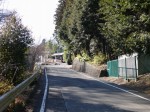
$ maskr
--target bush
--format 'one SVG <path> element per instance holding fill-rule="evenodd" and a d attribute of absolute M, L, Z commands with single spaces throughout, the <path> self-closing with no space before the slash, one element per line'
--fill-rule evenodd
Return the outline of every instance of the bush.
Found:
<path fill-rule="evenodd" d="M 91 61 L 91 59 L 87 54 L 83 52 L 82 55 L 82 56 L 78 54 L 77 57 L 80 61 Z"/>
<path fill-rule="evenodd" d="M 82 56 L 78 54 L 77 57 L 79 60 L 82 60 Z"/>
<path fill-rule="evenodd" d="M 18 84 L 24 80 L 23 77 L 24 73 L 26 70 L 26 58 L 27 54 L 26 53 L 33 40 L 32 40 L 30 31 L 24 26 L 23 25 L 20 18 L 18 17 L 17 17 L 16 13 L 12 13 L 9 17 L 5 19 L 4 23 L 0 30 L 0 63 L 1 61 L 0 70 L 0 74 L 1 72 L 3 77 L 4 77 L 10 82 L 14 84 L 12 85 L 16 85 Z M 3 73 L 2 74 L 3 68 L 5 68 L 5 73 Z M 2 68 L 2 72 L 1 70 Z"/>
<path fill-rule="evenodd" d="M 6 110 L 6 112 L 25 112 L 26 110 L 24 101 L 19 100 L 19 101 L 14 100 L 16 101 L 12 102 Z"/>
<path fill-rule="evenodd" d="M 67 55 L 68 53 L 67 52 L 69 51 L 65 50 L 64 50 L 63 54 L 64 52 L 63 57 L 63 61 L 66 62 L 67 62 Z"/>
<path fill-rule="evenodd" d="M 11 84 L 7 81 L 0 81 L 0 95 L 4 94 L 5 93 L 13 88 L 13 85 Z"/>
<path fill-rule="evenodd" d="M 99 53 L 99 54 L 94 56 L 93 61 L 94 64 L 99 65 L 105 62 L 106 58 L 104 54 Z"/>

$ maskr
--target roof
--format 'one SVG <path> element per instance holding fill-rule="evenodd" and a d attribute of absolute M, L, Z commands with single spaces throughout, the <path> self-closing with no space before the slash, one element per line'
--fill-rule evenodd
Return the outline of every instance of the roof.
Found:
<path fill-rule="evenodd" d="M 62 53 L 55 53 L 51 56 L 62 56 L 64 54 Z"/>

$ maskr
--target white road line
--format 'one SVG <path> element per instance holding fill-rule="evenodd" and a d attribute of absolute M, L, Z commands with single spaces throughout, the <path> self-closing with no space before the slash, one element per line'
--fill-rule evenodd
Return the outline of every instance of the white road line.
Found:
<path fill-rule="evenodd" d="M 46 68 L 44 69 L 45 79 L 46 77 L 46 82 L 44 94 L 41 107 L 40 112 L 44 112 L 45 110 L 46 100 L 48 88 L 48 80 L 47 75 Z"/>
<path fill-rule="evenodd" d="M 118 87 L 104 82 L 102 81 L 100 81 L 100 82 L 112 87 L 113 87 L 120 90 L 133 95 L 140 98 L 145 100 L 150 101 L 150 99 L 144 97 L 136 94 L 124 89 Z"/>
<path fill-rule="evenodd" d="M 90 76 L 86 75 L 84 73 L 77 72 L 78 73 L 85 76 L 86 77 L 90 79 L 95 80 L 101 82 L 102 83 L 125 92 L 134 95 L 135 96 L 150 102 L 150 99 L 144 97 L 136 94 L 138 95 L 127 90 L 118 87 L 104 82 Z M 74 71 L 74 70 L 73 70 Z M 76 71 L 75 72 L 76 72 Z"/>

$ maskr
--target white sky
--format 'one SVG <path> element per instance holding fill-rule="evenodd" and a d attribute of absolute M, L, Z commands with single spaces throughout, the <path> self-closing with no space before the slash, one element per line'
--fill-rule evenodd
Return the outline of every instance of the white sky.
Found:
<path fill-rule="evenodd" d="M 4 7 L 5 9 L 14 10 L 18 13 L 20 18 L 21 18 L 24 25 L 28 27 L 32 32 L 33 38 L 35 39 L 35 43 L 39 43 L 40 42 L 45 38 L 47 40 L 48 40 L 53 37 L 52 35 L 54 31 L 55 26 L 54 23 L 54 16 L 56 8 L 57 8 L 58 0 L 4 0 Z"/>

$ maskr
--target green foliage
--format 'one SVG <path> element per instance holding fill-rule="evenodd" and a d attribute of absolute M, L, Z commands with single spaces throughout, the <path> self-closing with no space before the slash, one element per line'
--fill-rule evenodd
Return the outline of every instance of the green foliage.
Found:
<path fill-rule="evenodd" d="M 106 60 L 106 58 L 104 54 L 100 54 L 99 52 L 99 54 L 94 56 L 93 60 L 93 64 L 99 65 L 104 63 Z"/>
<path fill-rule="evenodd" d="M 47 50 L 50 50 L 51 55 L 52 54 L 58 52 L 63 52 L 63 50 L 60 44 L 58 44 L 58 43 L 51 40 L 49 40 L 47 44 Z"/>
<path fill-rule="evenodd" d="M 86 52 L 82 52 L 82 59 L 85 61 L 90 61 L 91 59 L 89 56 L 89 54 L 88 56 Z"/>
<path fill-rule="evenodd" d="M 26 69 L 26 54 L 25 54 L 29 46 L 32 42 L 32 38 L 31 37 L 30 32 L 27 28 L 22 25 L 21 20 L 20 18 L 16 17 L 15 13 L 14 15 L 13 13 L 11 16 L 6 19 L 4 25 L 2 26 L 0 38 L 0 72 L 3 73 L 2 75 L 11 82 L 12 82 L 15 84 L 20 83 L 23 79 L 23 74 Z M 3 69 L 5 69 L 7 70 L 3 72 Z"/>
<path fill-rule="evenodd" d="M 10 82 L 6 80 L 4 81 L 0 81 L 0 95 L 2 95 L 7 92 L 13 88 L 13 85 L 9 83 Z"/>
<path fill-rule="evenodd" d="M 108 0 L 110 1 L 101 0 L 100 3 L 100 13 L 101 13 L 105 16 L 102 18 L 106 21 L 104 22 L 106 23 L 102 24 L 102 31 L 105 36 L 106 36 L 108 41 L 110 45 L 114 55 L 116 55 L 116 56 L 121 54 L 137 52 L 140 53 L 149 54 L 149 45 L 147 44 L 147 40 L 149 43 L 150 39 L 150 34 L 149 36 L 150 28 L 150 22 L 149 9 L 150 3 L 149 5 L 149 0 L 140 1 L 136 1 L 130 0 L 129 1 L 123 0 L 113 0 L 115 1 Z"/>
<path fill-rule="evenodd" d="M 81 27 L 81 17 L 82 13 L 81 9 L 82 11 L 84 7 L 84 4 L 85 0 L 76 0 L 78 1 L 72 0 L 66 0 L 66 2 L 62 2 L 61 2 L 59 6 L 63 6 L 66 6 L 64 7 L 63 8 L 63 16 L 60 21 L 56 21 L 56 24 L 57 26 L 61 20 L 61 24 L 60 25 L 56 27 L 56 32 L 57 36 L 62 42 L 67 49 L 72 52 L 76 54 L 76 53 L 80 52 L 80 48 L 83 49 L 84 45 L 82 44 L 83 38 L 80 36 L 83 35 L 79 33 L 83 32 L 81 30 L 82 25 Z M 57 12 L 59 9 L 59 7 L 58 7 L 57 11 L 56 9 L 56 15 L 59 15 L 60 18 L 61 14 L 57 13 Z M 56 20 L 57 20 L 58 17 L 56 17 Z M 65 5 L 63 4 L 65 3 Z"/>
<path fill-rule="evenodd" d="M 64 50 L 63 54 L 64 52 L 63 57 L 63 61 L 66 62 L 67 62 L 67 57 L 68 53 L 67 50 Z"/>
<path fill-rule="evenodd" d="M 55 16 L 56 28 L 55 30 L 56 36 L 63 44 L 68 50 L 76 55 L 78 54 L 82 54 L 82 51 L 85 51 L 86 55 L 92 58 L 95 54 L 102 53 L 106 56 L 104 57 L 109 57 L 109 59 L 117 58 L 118 55 L 126 54 L 130 54 L 136 52 L 142 54 L 150 54 L 150 18 L 149 9 L 150 5 L 149 0 L 136 0 L 138 1 L 132 0 L 76 0 L 59 0 L 59 4 Z"/>
<path fill-rule="evenodd" d="M 82 56 L 78 54 L 77 57 L 79 60 L 83 60 L 83 57 Z"/>
<path fill-rule="evenodd" d="M 84 52 L 81 53 L 83 54 L 78 54 L 77 57 L 80 61 L 91 61 L 91 58 Z"/>
<path fill-rule="evenodd" d="M 104 54 L 100 53 L 96 55 L 93 56 L 93 58 L 90 58 L 84 51 L 80 56 L 78 53 L 77 58 L 81 61 L 87 61 L 92 64 L 97 65 L 98 65 L 102 64 L 106 62 L 106 56 Z"/>

